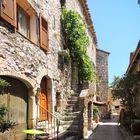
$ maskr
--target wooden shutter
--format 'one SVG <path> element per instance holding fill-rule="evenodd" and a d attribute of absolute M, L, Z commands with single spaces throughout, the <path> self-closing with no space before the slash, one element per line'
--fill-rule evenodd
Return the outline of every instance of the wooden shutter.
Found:
<path fill-rule="evenodd" d="M 16 0 L 0 0 L 0 15 L 1 17 L 12 25 L 16 27 Z"/>
<path fill-rule="evenodd" d="M 47 50 L 48 50 L 48 26 L 47 22 L 44 18 L 40 16 L 40 45 L 42 49 Z"/>

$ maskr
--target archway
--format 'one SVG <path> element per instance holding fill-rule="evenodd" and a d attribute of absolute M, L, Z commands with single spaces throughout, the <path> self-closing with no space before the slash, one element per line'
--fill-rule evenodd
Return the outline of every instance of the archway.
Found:
<path fill-rule="evenodd" d="M 4 105 L 3 104 L 7 107 L 8 107 L 9 112 L 7 116 L 8 119 L 16 122 L 17 124 L 14 128 L 15 133 L 15 137 L 20 139 L 24 138 L 24 134 L 20 132 L 22 132 L 25 128 L 26 130 L 28 126 L 28 93 L 28 89 L 26 85 L 21 81 L 15 78 L 6 76 L 0 76 L 0 78 L 4 79 L 5 80 L 10 83 L 10 87 L 7 88 L 1 96 L 0 94 L 0 105 Z"/>
<path fill-rule="evenodd" d="M 91 130 L 92 122 L 92 102 L 89 102 L 88 105 L 88 130 Z"/>
<path fill-rule="evenodd" d="M 41 91 L 40 89 L 39 102 L 39 110 L 40 116 L 39 114 L 40 121 L 49 120 L 49 111 L 51 114 L 52 110 L 52 93 L 51 89 L 52 89 L 51 79 L 49 77 L 45 76 L 44 76 L 41 81 L 40 85 Z"/>

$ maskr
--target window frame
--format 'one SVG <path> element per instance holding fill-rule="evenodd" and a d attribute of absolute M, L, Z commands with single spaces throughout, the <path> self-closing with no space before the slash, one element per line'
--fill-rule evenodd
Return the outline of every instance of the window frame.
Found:
<path fill-rule="evenodd" d="M 22 7 L 17 4 L 17 30 L 20 34 L 29 39 L 31 39 L 31 35 L 30 26 L 30 16 Z M 27 36 L 20 31 L 20 27 L 19 16 L 18 17 L 19 11 L 24 14 L 24 17 L 25 15 L 28 19 L 27 26 Z"/>

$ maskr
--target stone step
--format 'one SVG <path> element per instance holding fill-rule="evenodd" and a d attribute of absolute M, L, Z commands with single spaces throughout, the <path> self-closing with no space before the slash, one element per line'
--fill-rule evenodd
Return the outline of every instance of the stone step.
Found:
<path fill-rule="evenodd" d="M 67 104 L 66 109 L 72 109 L 72 111 L 76 110 L 78 107 L 75 105 L 68 105 Z"/>
<path fill-rule="evenodd" d="M 72 111 L 75 111 L 79 109 L 79 105 L 77 104 L 67 104 L 66 107 L 66 109 L 72 109 Z"/>
<path fill-rule="evenodd" d="M 78 102 L 76 98 L 76 101 L 75 99 L 73 100 L 67 100 L 67 104 L 74 104 Z"/>
<path fill-rule="evenodd" d="M 69 113 L 67 112 L 73 112 L 74 111 L 73 108 L 65 108 L 64 111 L 65 112 Z"/>
<path fill-rule="evenodd" d="M 64 121 L 66 120 L 61 121 L 61 125 L 69 125 L 74 124 L 75 125 L 79 124 L 79 119 L 74 121 L 72 120 L 68 121 Z"/>
<path fill-rule="evenodd" d="M 49 134 L 49 138 L 47 139 L 46 139 L 45 138 L 45 135 L 44 138 L 45 140 L 52 140 L 54 137 L 57 137 L 57 133 L 58 132 L 58 134 L 61 134 L 63 131 L 64 133 L 63 128 L 62 126 L 59 126 L 59 128 L 57 132 L 57 126 L 55 129 L 48 129 L 50 130 L 46 129 L 36 129 L 39 130 L 46 132 L 45 134 Z M 41 138 L 39 139 L 43 138 L 42 134 L 40 138 L 39 136 L 38 139 Z"/>
<path fill-rule="evenodd" d="M 75 104 L 73 103 L 67 103 L 66 107 L 67 106 L 75 106 L 77 102 Z"/>
<path fill-rule="evenodd" d="M 77 100 L 78 102 L 79 97 L 77 96 L 71 96 L 67 98 L 69 99 L 67 100 Z"/>
<path fill-rule="evenodd" d="M 62 115 L 65 116 L 75 116 L 79 115 L 81 111 L 76 111 L 74 112 L 63 112 Z"/>
<path fill-rule="evenodd" d="M 79 125 L 75 125 L 71 124 L 73 125 L 64 125 L 63 128 L 64 130 L 68 129 L 66 130 L 71 130 L 78 131 L 79 129 Z"/>
<path fill-rule="evenodd" d="M 69 107 L 65 108 L 63 112 L 67 113 L 71 113 L 80 111 L 79 108 L 73 107 Z"/>
<path fill-rule="evenodd" d="M 77 116 L 62 116 L 61 120 L 66 121 L 76 120 Z"/>

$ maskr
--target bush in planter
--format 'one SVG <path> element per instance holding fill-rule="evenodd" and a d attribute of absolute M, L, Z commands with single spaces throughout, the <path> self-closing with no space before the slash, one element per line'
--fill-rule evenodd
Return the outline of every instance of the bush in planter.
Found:
<path fill-rule="evenodd" d="M 5 119 L 5 117 L 8 112 L 7 106 L 6 108 L 3 104 L 0 108 L 0 132 L 2 132 L 3 133 L 11 128 L 12 128 L 17 124 L 15 122 L 8 120 Z"/>
<path fill-rule="evenodd" d="M 11 128 L 12 128 L 17 124 L 14 122 L 6 119 L 6 116 L 8 112 L 8 108 L 3 105 L 1 106 L 0 107 L 0 132 L 2 132 L 3 133 Z M 4 94 L 3 93 L 6 88 L 7 87 L 11 85 L 5 80 L 0 78 L 0 94 Z"/>
<path fill-rule="evenodd" d="M 99 118 L 100 114 L 99 110 L 97 106 L 93 106 L 93 120 L 96 120 L 94 121 L 99 122 Z"/>

